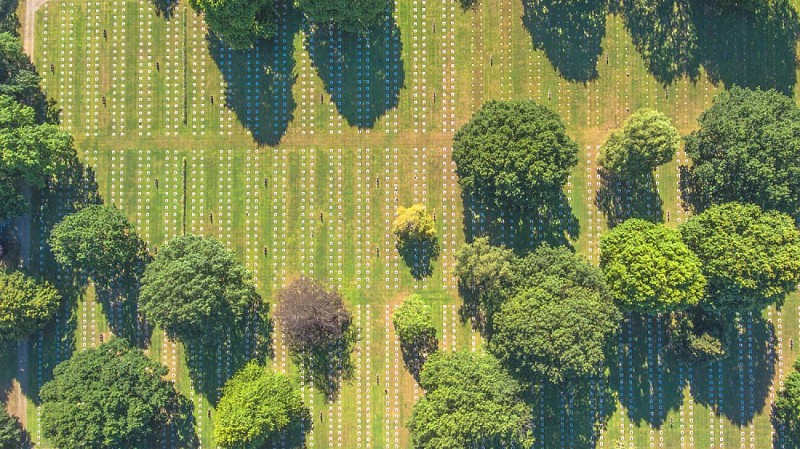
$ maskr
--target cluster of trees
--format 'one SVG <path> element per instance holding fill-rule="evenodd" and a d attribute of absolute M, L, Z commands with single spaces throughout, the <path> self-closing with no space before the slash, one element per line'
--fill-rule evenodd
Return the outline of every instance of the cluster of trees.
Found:
<path fill-rule="evenodd" d="M 267 40 L 273 38 L 278 30 L 278 9 L 282 6 L 275 0 L 191 0 L 191 5 L 203 13 L 210 30 L 234 50 L 244 50 L 252 48 L 258 40 Z M 300 0 L 294 4 L 310 21 L 321 26 L 333 24 L 346 33 L 358 33 L 366 31 L 380 23 L 387 9 L 387 2 L 383 0 Z M 287 8 L 292 6 L 287 4 Z"/>

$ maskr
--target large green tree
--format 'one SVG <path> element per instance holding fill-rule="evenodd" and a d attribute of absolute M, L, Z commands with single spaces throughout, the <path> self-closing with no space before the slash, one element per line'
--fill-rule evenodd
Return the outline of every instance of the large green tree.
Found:
<path fill-rule="evenodd" d="M 712 205 L 735 201 L 757 204 L 765 210 L 774 209 L 788 214 L 800 221 L 800 110 L 793 99 L 773 90 L 766 91 L 745 89 L 734 87 L 717 95 L 712 106 L 699 117 L 699 129 L 691 133 L 686 139 L 686 152 L 694 161 L 686 176 L 685 196 L 698 212 Z"/>
<path fill-rule="evenodd" d="M 515 377 L 532 384 L 571 384 L 580 383 L 590 376 L 599 372 L 605 360 L 604 349 L 609 338 L 616 333 L 621 316 L 613 303 L 608 299 L 603 297 L 599 291 L 577 286 L 558 276 L 539 278 L 538 284 L 517 294 L 502 306 L 494 318 L 494 330 L 489 345 L 489 350 Z"/>
<path fill-rule="evenodd" d="M 0 220 L 18 215 L 30 206 L 21 194 L 23 185 L 42 188 L 47 179 L 59 173 L 75 155 L 72 138 L 68 133 L 61 131 L 55 124 L 37 124 L 35 111 L 31 107 L 23 105 L 10 96 L 0 94 L 0 185 L 3 191 L 0 195 Z"/>
<path fill-rule="evenodd" d="M 333 23 L 345 32 L 354 33 L 366 31 L 373 26 L 379 23 L 387 9 L 387 0 L 297 0 L 297 7 L 313 22 L 323 25 Z"/>
<path fill-rule="evenodd" d="M 235 50 L 245 50 L 253 47 L 258 39 L 270 39 L 277 33 L 277 15 L 275 5 L 275 0 L 190 0 L 191 5 L 196 9 L 202 11 L 210 30 L 214 32 L 223 42 Z"/>
<path fill-rule="evenodd" d="M 417 376 L 427 357 L 437 350 L 436 328 L 434 327 L 431 308 L 424 301 L 420 295 L 412 294 L 404 300 L 400 306 L 392 313 L 392 322 L 400 342 L 404 360 L 411 373 Z"/>
<path fill-rule="evenodd" d="M 735 203 L 728 203 L 710 208 L 704 212 L 689 219 L 680 229 L 681 237 L 688 247 L 697 254 L 702 263 L 703 271 L 708 281 L 708 294 L 702 305 L 710 310 L 733 311 L 759 310 L 767 305 L 783 299 L 785 295 L 794 290 L 800 280 L 800 233 L 789 215 L 773 211 L 763 212 L 758 206 Z"/>
<path fill-rule="evenodd" d="M 793 368 L 784 381 L 783 387 L 778 393 L 774 403 L 773 414 L 775 424 L 779 425 L 783 429 L 776 429 L 789 440 L 793 447 L 800 446 L 800 359 L 794 362 Z"/>
<path fill-rule="evenodd" d="M 27 447 L 28 440 L 27 436 L 18 419 L 15 417 L 9 414 L 7 408 L 2 404 L 0 404 L 0 449 L 19 449 Z"/>
<path fill-rule="evenodd" d="M 76 353 L 72 358 L 56 366 L 53 379 L 42 386 L 40 391 L 42 435 L 56 447 L 64 448 L 105 449 L 143 449 L 156 447 L 154 438 L 167 426 L 171 425 L 180 427 L 190 419 L 191 407 L 188 401 L 176 392 L 172 383 L 164 379 L 168 368 L 147 357 L 141 350 L 131 348 L 124 339 L 113 339 L 101 346 Z M 178 446 L 189 447 L 188 440 L 178 440 Z"/>
<path fill-rule="evenodd" d="M 265 447 L 265 443 L 281 433 L 299 425 L 303 420 L 310 420 L 310 415 L 297 388 L 286 375 L 270 371 L 256 362 L 250 362 L 225 383 L 217 409 L 214 425 L 214 439 L 221 448 L 242 449 L 257 449 Z"/>
<path fill-rule="evenodd" d="M 558 196 L 572 169 L 577 163 L 578 146 L 566 133 L 565 125 L 556 112 L 531 100 L 503 101 L 492 100 L 484 104 L 481 108 L 455 135 L 452 155 L 463 191 L 484 205 L 495 210 L 516 213 L 535 212 Z"/>
<path fill-rule="evenodd" d="M 57 291 L 49 283 L 37 280 L 20 271 L 8 272 L 0 270 L 0 342 L 6 342 L 21 339 L 42 328 L 55 314 L 61 298 Z"/>
<path fill-rule="evenodd" d="M 163 327 L 169 336 L 186 341 L 207 341 L 224 334 L 225 330 L 241 325 L 247 313 L 259 308 L 261 300 L 255 289 L 251 273 L 236 260 L 234 253 L 214 238 L 186 235 L 169 241 L 159 249 L 158 254 L 145 270 L 140 287 L 140 309 L 148 320 Z"/>
<path fill-rule="evenodd" d="M 462 351 L 453 353 L 437 352 L 430 357 L 424 366 L 421 375 L 421 386 L 427 393 L 414 405 L 408 424 L 414 449 L 471 449 L 479 447 L 493 448 L 510 447 L 529 447 L 533 442 L 531 429 L 532 415 L 530 408 L 521 400 L 522 386 L 501 368 L 497 360 L 489 354 Z"/>
<path fill-rule="evenodd" d="M 622 179 L 637 179 L 649 174 L 659 166 L 670 161 L 679 147 L 680 139 L 678 132 L 667 117 L 660 112 L 650 109 L 642 109 L 637 111 L 627 119 L 622 130 L 614 131 L 600 150 L 598 162 L 602 167 Z"/>
<path fill-rule="evenodd" d="M 49 242 L 56 261 L 65 266 L 85 272 L 100 286 L 112 286 L 117 279 L 138 279 L 148 258 L 145 245 L 126 216 L 114 206 L 91 205 L 65 217 L 52 228 Z"/>
<path fill-rule="evenodd" d="M 700 260 L 681 240 L 679 231 L 669 229 L 662 225 L 638 219 L 630 219 L 600 237 L 600 266 L 604 272 L 611 296 L 621 308 L 630 311 L 653 314 L 681 310 L 699 303 L 705 293 L 706 282 Z"/>

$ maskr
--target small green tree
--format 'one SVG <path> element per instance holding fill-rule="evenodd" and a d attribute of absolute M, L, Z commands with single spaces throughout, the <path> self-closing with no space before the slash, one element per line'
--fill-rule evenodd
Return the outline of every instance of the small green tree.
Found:
<path fill-rule="evenodd" d="M 464 244 L 457 254 L 454 273 L 458 281 L 459 292 L 464 302 L 463 311 L 465 316 L 470 316 L 475 320 L 478 327 L 486 332 L 485 326 L 490 325 L 492 316 L 504 300 L 506 291 L 512 287 L 515 273 L 513 268 L 517 259 L 511 250 L 501 246 L 492 246 L 487 237 L 476 238 L 472 243 Z"/>
<path fill-rule="evenodd" d="M 428 214 L 427 209 L 424 205 L 416 204 L 408 208 L 399 207 L 391 229 L 396 239 L 396 247 L 411 271 L 412 276 L 418 279 L 428 276 L 432 273 L 432 261 L 438 258 L 439 248 L 434 219 Z"/>
<path fill-rule="evenodd" d="M 665 115 L 655 110 L 647 109 L 640 109 L 627 119 L 622 130 L 613 132 L 605 144 L 601 147 L 598 162 L 600 166 L 622 179 L 637 179 L 644 175 L 649 174 L 659 166 L 670 161 L 679 147 L 680 137 L 676 129 Z"/>
<path fill-rule="evenodd" d="M 533 442 L 531 427 L 532 417 L 531 409 L 519 398 L 523 387 L 503 370 L 497 360 L 489 354 L 462 351 L 453 353 L 437 352 L 428 359 L 421 373 L 421 386 L 427 393 L 414 405 L 408 424 L 414 449 L 470 449 L 478 447 L 494 448 L 507 447 L 530 447 Z"/>
<path fill-rule="evenodd" d="M 773 420 L 776 425 L 782 427 L 779 432 L 786 437 L 795 447 L 800 445 L 800 360 L 796 360 L 793 365 L 793 368 L 784 381 L 783 387 L 778 393 L 773 406 Z"/>
<path fill-rule="evenodd" d="M 729 203 L 709 208 L 704 212 L 689 219 L 680 229 L 681 237 L 686 244 L 701 260 L 704 274 L 708 281 L 708 295 L 701 305 L 711 311 L 743 312 L 748 310 L 757 311 L 770 304 L 782 301 L 787 294 L 795 290 L 800 278 L 800 234 L 792 217 L 775 211 L 763 212 L 758 206 L 735 203 Z"/>
<path fill-rule="evenodd" d="M 406 298 L 403 302 L 392 314 L 392 320 L 395 331 L 401 343 L 401 348 L 406 365 L 414 376 L 418 377 L 420 370 L 428 356 L 434 352 L 437 348 L 436 330 L 433 324 L 431 308 L 424 302 L 421 296 L 414 294 Z"/>
<path fill-rule="evenodd" d="M 225 383 L 218 406 L 214 426 L 214 439 L 221 448 L 252 449 L 264 448 L 265 444 L 283 432 L 299 426 L 303 420 L 310 421 L 310 414 L 298 390 L 286 375 L 269 371 L 256 362 L 250 362 Z"/>
<path fill-rule="evenodd" d="M 322 25 L 333 23 L 341 30 L 350 33 L 363 32 L 380 23 L 387 9 L 387 3 L 383 0 L 297 0 L 297 6 L 311 21 Z"/>
<path fill-rule="evenodd" d="M 9 342 L 24 338 L 36 331 L 40 330 L 56 313 L 61 298 L 57 291 L 47 282 L 37 280 L 20 271 L 8 272 L 0 270 L 0 342 Z"/>
<path fill-rule="evenodd" d="M 629 219 L 602 236 L 600 242 L 601 257 L 600 266 L 604 272 L 611 296 L 623 310 L 652 314 L 680 310 L 698 304 L 705 293 L 706 282 L 700 260 L 681 240 L 680 232 L 639 219 Z"/>
<path fill-rule="evenodd" d="M 167 373 L 166 367 L 150 359 L 139 350 L 131 348 L 124 339 L 113 339 L 101 346 L 75 353 L 72 358 L 56 366 L 53 379 L 42 386 L 40 392 L 42 434 L 56 447 L 69 448 L 124 449 L 145 449 L 154 447 L 157 435 L 169 426 L 190 431 L 176 435 L 177 446 L 191 447 L 194 437 L 191 419 L 191 405 L 187 399 L 176 392 L 172 383 L 163 378 Z"/>
<path fill-rule="evenodd" d="M 277 33 L 277 15 L 275 7 L 275 0 L 189 0 L 192 7 L 204 13 L 205 19 L 210 29 L 234 50 L 245 50 L 251 48 L 258 39 L 271 39 Z"/>
<path fill-rule="evenodd" d="M 602 296 L 598 291 L 572 285 L 569 281 L 559 277 L 552 276 L 541 279 L 537 286 L 522 291 L 504 304 L 494 318 L 494 332 L 489 344 L 489 351 L 517 378 L 531 384 L 578 384 L 599 371 L 605 360 L 604 348 L 608 341 L 617 331 L 621 316 L 612 302 Z"/>
<path fill-rule="evenodd" d="M 259 309 L 261 300 L 255 289 L 252 275 L 236 259 L 233 253 L 214 238 L 186 235 L 171 240 L 161 247 L 153 262 L 147 266 L 142 278 L 139 299 L 141 311 L 147 319 L 161 326 L 172 339 L 176 337 L 184 341 L 207 341 L 224 335 L 225 330 L 240 325 L 248 312 Z"/>
<path fill-rule="evenodd" d="M 145 245 L 126 216 L 114 206 L 91 205 L 65 217 L 52 228 L 49 242 L 56 261 L 62 265 L 85 272 L 98 284 L 105 287 L 112 286 L 117 279 L 138 279 L 148 258 Z"/>
<path fill-rule="evenodd" d="M 452 155 L 462 190 L 481 204 L 493 210 L 507 212 L 518 215 L 539 211 L 545 206 L 553 204 L 553 198 L 557 198 L 577 162 L 578 146 L 566 133 L 566 127 L 556 112 L 531 100 L 505 101 L 490 100 L 455 134 Z"/>

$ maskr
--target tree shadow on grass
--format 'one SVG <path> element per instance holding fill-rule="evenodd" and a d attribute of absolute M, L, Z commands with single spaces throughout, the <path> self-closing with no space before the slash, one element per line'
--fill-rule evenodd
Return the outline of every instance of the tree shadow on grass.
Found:
<path fill-rule="evenodd" d="M 157 17 L 163 15 L 166 20 L 171 19 L 174 14 L 176 7 L 177 9 L 178 1 L 176 0 L 151 0 L 151 2 L 155 8 Z"/>
<path fill-rule="evenodd" d="M 560 75 L 565 80 L 585 83 L 598 78 L 597 64 L 602 50 L 602 40 L 606 31 L 606 19 L 608 12 L 607 0 L 523 0 L 524 12 L 523 23 L 531 36 L 534 48 L 543 51 L 548 59 Z"/>
<path fill-rule="evenodd" d="M 792 96 L 797 79 L 796 46 L 800 24 L 797 13 L 787 0 L 762 2 L 752 11 L 741 8 L 728 8 L 703 0 L 655 0 L 644 2 L 633 0 L 623 0 L 620 11 L 637 49 L 642 56 L 650 72 L 663 84 L 670 84 L 677 79 L 686 76 L 694 80 L 698 78 L 702 65 L 712 83 L 721 83 L 727 88 L 736 85 L 751 88 L 774 89 Z"/>
<path fill-rule="evenodd" d="M 463 221 L 466 242 L 472 242 L 475 238 L 487 236 L 493 245 L 506 245 L 520 255 L 524 255 L 545 242 L 553 246 L 563 246 L 572 247 L 571 241 L 578 238 L 580 231 L 580 226 L 577 218 L 573 212 L 567 196 L 562 192 L 548 198 L 534 210 L 523 215 L 506 211 L 499 212 L 483 205 L 462 191 L 462 202 L 464 206 Z"/>
<path fill-rule="evenodd" d="M 773 325 L 759 315 L 740 318 L 739 332 L 735 334 L 731 341 L 730 355 L 723 360 L 706 366 L 696 367 L 691 391 L 695 401 L 714 410 L 738 426 L 748 426 L 757 415 L 761 414 L 767 406 L 770 390 L 775 373 L 775 362 L 777 355 L 775 346 L 777 342 Z M 720 388 L 722 390 L 724 401 L 720 401 Z M 743 398 L 743 403 L 734 399 Z M 710 384 L 709 375 L 714 376 Z M 739 344 L 742 344 L 740 357 Z"/>
<path fill-rule="evenodd" d="M 601 178 L 601 185 L 596 194 L 595 204 L 601 212 L 605 215 L 609 228 L 613 228 L 630 218 L 637 218 L 656 223 L 664 222 L 663 211 L 663 202 L 658 192 L 655 179 L 651 173 L 636 180 L 623 180 L 604 169 L 600 168 L 598 172 Z"/>
<path fill-rule="evenodd" d="M 108 288 L 96 287 L 96 299 L 101 305 L 111 331 L 116 335 L 124 338 L 136 347 L 147 348 L 152 334 L 152 328 L 141 315 L 138 310 L 139 275 L 134 279 L 125 280 L 124 284 Z"/>
<path fill-rule="evenodd" d="M 401 343 L 401 352 L 404 363 L 406 367 L 415 380 L 419 383 L 420 379 L 420 373 L 423 366 L 428 357 L 438 349 L 438 340 L 435 336 L 429 340 L 417 345 Z"/>
<path fill-rule="evenodd" d="M 527 402 L 533 406 L 534 416 L 539 418 L 539 423 L 534 422 L 536 442 L 543 438 L 547 447 L 566 447 L 592 449 L 596 447 L 598 439 L 605 428 L 608 419 L 616 411 L 616 403 L 607 381 L 603 376 L 597 376 L 581 384 L 574 385 L 569 388 L 560 389 L 551 386 L 534 388 L 534 394 Z"/>
<path fill-rule="evenodd" d="M 416 280 L 422 280 L 433 274 L 433 262 L 438 259 L 440 251 L 438 242 L 438 238 L 434 237 L 432 240 L 418 240 L 406 242 L 402 245 L 398 245 L 397 249 L 405 264 L 409 267 L 412 277 Z"/>
<path fill-rule="evenodd" d="M 405 73 L 402 57 L 402 42 L 400 38 L 400 31 L 395 21 L 392 9 L 394 3 L 387 3 L 387 9 L 383 23 L 363 33 L 355 34 L 345 33 L 330 25 L 306 24 L 305 31 L 305 45 L 330 98 L 349 125 L 361 128 L 372 128 L 377 120 L 387 112 L 398 105 L 400 89 L 404 87 Z"/>
<path fill-rule="evenodd" d="M 300 368 L 304 380 L 313 382 L 314 387 L 323 394 L 330 401 L 337 400 L 341 387 L 342 381 L 348 381 L 352 379 L 355 371 L 355 365 L 352 360 L 351 354 L 358 335 L 351 326 L 345 333 L 342 338 L 327 345 L 310 352 L 292 353 L 293 360 Z"/>
<path fill-rule="evenodd" d="M 159 428 L 150 442 L 149 447 L 172 447 L 190 449 L 198 448 L 200 446 L 198 437 L 195 431 L 196 421 L 194 414 L 194 404 L 188 399 L 180 393 L 176 395 L 174 402 L 168 405 L 167 413 L 169 417 L 168 421 L 164 423 L 159 423 Z"/>
<path fill-rule="evenodd" d="M 663 425 L 669 412 L 678 410 L 682 402 L 684 384 L 680 381 L 678 360 L 672 352 L 668 350 L 668 332 L 666 319 L 643 315 L 629 314 L 624 322 L 621 343 L 618 348 L 618 356 L 610 363 L 611 371 L 610 377 L 612 386 L 617 392 L 621 403 L 627 411 L 629 419 L 637 424 L 645 423 L 658 429 Z M 621 378 L 624 385 L 619 386 Z M 621 373 L 622 368 L 628 370 Z"/>
<path fill-rule="evenodd" d="M 278 145 L 286 132 L 289 124 L 293 119 L 296 106 L 292 90 L 296 81 L 293 39 L 300 27 L 300 15 L 286 1 L 280 1 L 277 6 L 278 18 L 278 30 L 276 36 L 268 41 L 258 41 L 253 49 L 242 51 L 233 51 L 216 36 L 209 34 L 208 39 L 210 52 L 227 85 L 226 98 L 212 101 L 225 101 L 225 106 L 234 112 L 241 125 L 247 129 L 255 141 L 260 145 Z M 212 102 L 211 97 L 204 101 Z"/>
<path fill-rule="evenodd" d="M 213 335 L 203 340 L 184 342 L 186 349 L 186 359 L 190 376 L 196 388 L 215 406 L 220 398 L 221 389 L 227 380 L 231 377 L 250 361 L 255 360 L 263 364 L 266 359 L 273 356 L 271 337 L 273 328 L 271 320 L 264 318 L 269 316 L 268 304 L 264 304 L 265 310 L 254 309 L 249 312 L 241 326 L 232 326 L 222 335 Z"/>

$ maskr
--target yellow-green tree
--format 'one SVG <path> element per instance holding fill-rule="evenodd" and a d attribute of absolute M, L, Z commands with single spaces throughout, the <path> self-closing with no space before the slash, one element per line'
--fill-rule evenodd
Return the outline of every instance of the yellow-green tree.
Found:
<path fill-rule="evenodd" d="M 436 259 L 439 253 L 438 242 L 434 220 L 428 212 L 426 207 L 420 204 L 416 204 L 407 208 L 402 206 L 398 208 L 396 217 L 392 225 L 392 232 L 396 239 L 396 246 L 404 260 L 411 270 L 412 275 L 416 278 L 424 278 L 432 273 L 432 261 Z"/>

